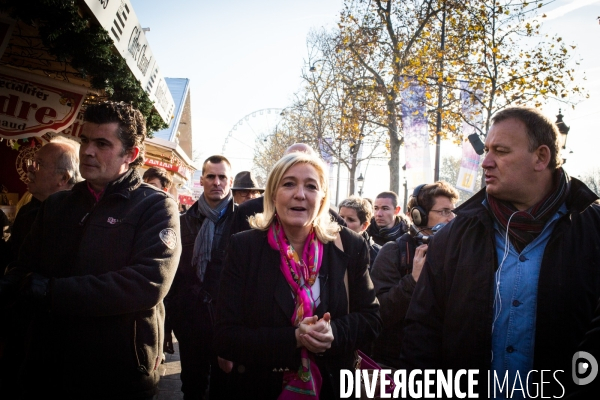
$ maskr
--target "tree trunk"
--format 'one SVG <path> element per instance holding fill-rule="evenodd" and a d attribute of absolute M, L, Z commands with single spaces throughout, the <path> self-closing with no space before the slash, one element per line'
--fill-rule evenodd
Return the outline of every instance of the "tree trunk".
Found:
<path fill-rule="evenodd" d="M 399 162 L 400 160 L 399 151 L 400 153 L 401 142 L 398 135 L 398 121 L 396 115 L 395 100 L 395 96 L 390 96 L 393 98 L 386 102 L 388 114 L 388 132 L 390 140 L 390 159 L 389 163 L 390 179 L 389 190 L 399 194 L 400 168 Z"/>
<path fill-rule="evenodd" d="M 357 155 L 361 145 L 360 141 L 357 145 L 352 148 L 351 149 L 351 159 L 349 171 L 349 194 L 354 196 L 355 192 L 355 176 L 357 165 Z"/>
<path fill-rule="evenodd" d="M 389 163 L 390 177 L 390 181 L 389 190 L 394 192 L 398 194 L 399 192 L 400 171 L 399 164 L 400 159 L 399 155 L 401 141 L 395 135 L 390 137 L 390 149 L 391 155 Z"/>

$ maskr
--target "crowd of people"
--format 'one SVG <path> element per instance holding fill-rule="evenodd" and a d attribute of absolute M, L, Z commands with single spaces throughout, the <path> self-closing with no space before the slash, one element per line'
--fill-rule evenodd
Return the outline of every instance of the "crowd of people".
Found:
<path fill-rule="evenodd" d="M 289 147 L 271 171 L 263 188 L 248 170 L 234 176 L 231 163 L 222 155 L 209 156 L 202 165 L 201 184 L 204 190 L 195 204 L 181 214 L 175 199 L 167 193 L 172 182 L 163 169 L 150 167 L 141 177 L 137 167 L 144 162 L 145 120 L 140 112 L 126 103 L 105 102 L 86 108 L 80 146 L 60 139 L 40 148 L 28 169 L 31 201 L 18 212 L 3 258 L 4 275 L 0 280 L 0 398 L 16 399 L 150 399 L 155 395 L 163 352 L 173 352 L 174 335 L 179 344 L 184 399 L 340 399 L 340 371 L 355 369 L 358 349 L 388 370 L 480 370 L 483 377 L 488 370 L 507 381 L 497 398 L 526 397 L 530 392 L 513 390 L 517 378 L 526 389 L 541 387 L 545 396 L 584 398 L 599 391 L 600 378 L 585 386 L 575 379 L 575 353 L 600 360 L 600 207 L 599 197 L 561 168 L 556 125 L 534 108 L 508 108 L 495 115 L 485 143 L 485 187 L 457 208 L 458 192 L 447 182 L 422 183 L 415 188 L 404 211 L 395 192 L 381 191 L 374 200 L 352 196 L 331 208 L 327 167 L 311 147 L 298 143 Z M 489 396 L 487 381 L 475 388 L 482 398 Z M 564 371 L 552 380 L 537 371 Z"/>

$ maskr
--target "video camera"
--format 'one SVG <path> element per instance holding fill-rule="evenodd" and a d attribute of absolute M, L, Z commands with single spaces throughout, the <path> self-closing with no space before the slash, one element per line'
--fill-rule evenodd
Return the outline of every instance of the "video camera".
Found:
<path fill-rule="evenodd" d="M 418 245 L 424 244 L 428 244 L 433 236 L 441 229 L 447 224 L 445 223 L 441 223 L 437 224 L 431 228 L 420 229 L 411 222 L 409 233 L 414 238 Z M 421 231 L 426 229 L 430 229 L 432 233 L 429 235 L 422 235 Z"/>

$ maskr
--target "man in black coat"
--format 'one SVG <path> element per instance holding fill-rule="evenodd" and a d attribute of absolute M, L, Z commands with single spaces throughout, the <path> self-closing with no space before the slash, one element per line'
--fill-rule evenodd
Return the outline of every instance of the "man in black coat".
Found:
<path fill-rule="evenodd" d="M 219 290 L 219 285 L 225 252 L 229 242 L 230 230 L 235 206 L 231 191 L 233 180 L 230 163 L 224 156 L 216 155 L 205 160 L 202 169 L 201 184 L 205 190 L 196 203 L 181 217 L 182 255 L 173 285 L 166 300 L 167 314 L 167 328 L 166 345 L 171 341 L 171 328 L 178 340 L 181 362 L 181 370 L 182 391 L 186 400 L 203 398 L 210 382 L 210 399 L 227 398 L 227 375 L 219 366 L 219 361 L 225 369 L 229 363 L 225 360 L 218 360 L 213 345 L 214 309 Z"/>
<path fill-rule="evenodd" d="M 11 366 L 19 369 L 19 379 L 14 382 L 7 398 L 116 399 L 151 399 L 156 392 L 163 339 L 164 312 L 163 299 L 170 287 L 181 251 L 179 221 L 176 202 L 165 193 L 143 183 L 136 167 L 144 162 L 145 117 L 138 110 L 126 103 L 105 102 L 90 106 L 85 110 L 80 149 L 80 172 L 85 181 L 76 184 L 71 191 L 62 191 L 48 197 L 43 203 L 24 245 L 27 251 L 22 251 L 0 286 L 0 299 L 16 302 L 29 309 L 30 321 L 21 365 Z"/>
<path fill-rule="evenodd" d="M 401 209 L 398 196 L 394 191 L 385 191 L 378 194 L 373 204 L 374 214 L 372 221 L 367 231 L 375 243 L 381 246 L 388 242 L 393 242 L 408 231 L 408 223 L 401 213 Z"/>
<path fill-rule="evenodd" d="M 373 348 L 373 359 L 380 364 L 396 369 L 400 367 L 400 352 L 405 324 L 405 316 L 416 284 L 419 279 L 426 256 L 428 244 L 420 242 L 415 231 L 411 231 L 392 242 L 386 243 L 380 250 L 374 262 L 371 272 L 371 276 L 380 304 L 380 311 L 383 322 L 383 330 L 375 342 Z M 416 187 L 407 205 L 413 224 L 421 235 L 434 235 L 433 228 L 450 222 L 454 217 L 453 211 L 455 203 L 458 199 L 458 192 L 451 185 L 444 181 L 439 181 L 432 184 L 423 184 Z"/>
<path fill-rule="evenodd" d="M 20 209 L 11 228 L 11 236 L 8 242 L 10 253 L 8 263 L 17 260 L 19 250 L 31 228 L 42 202 L 57 191 L 70 190 L 74 184 L 80 181 L 78 152 L 79 144 L 73 140 L 60 137 L 56 137 L 37 151 L 27 170 L 28 174 L 28 190 L 32 196 L 31 200 Z"/>
<path fill-rule="evenodd" d="M 429 247 L 424 267 L 414 292 L 406 317 L 407 324 L 400 358 L 408 369 L 478 370 L 478 385 L 474 389 L 481 396 L 497 396 L 564 397 L 579 389 L 572 376 L 572 360 L 591 325 L 600 292 L 600 203 L 597 196 L 581 182 L 568 176 L 561 167 L 557 126 L 536 109 L 516 107 L 503 110 L 494 115 L 485 143 L 486 155 L 482 163 L 485 173 L 486 187 L 454 211 L 457 217 L 433 237 Z M 491 380 L 488 393 L 488 370 Z"/>
<path fill-rule="evenodd" d="M 37 151 L 28 167 L 28 190 L 32 196 L 30 201 L 20 208 L 11 229 L 11 235 L 5 245 L 6 249 L 0 264 L 3 273 L 8 265 L 18 259 L 19 251 L 34 223 L 35 219 L 43 201 L 56 192 L 70 190 L 74 184 L 80 181 L 79 166 L 79 144 L 73 140 L 62 137 L 56 137 Z M 0 356 L 0 382 L 10 383 L 16 379 L 17 369 L 13 366 L 21 360 L 23 343 L 25 333 L 19 324 L 5 324 L 0 336 L 11 345 L 7 346 Z M 2 315 L 2 319 L 20 318 L 20 311 L 15 308 L 4 310 L 10 315 Z M 24 251 L 31 251 L 27 247 Z M 5 386 L 0 383 L 0 387 Z"/>

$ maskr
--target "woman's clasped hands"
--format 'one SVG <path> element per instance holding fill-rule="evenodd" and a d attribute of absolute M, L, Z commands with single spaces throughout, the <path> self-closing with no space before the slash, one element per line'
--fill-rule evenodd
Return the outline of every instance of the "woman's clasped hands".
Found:
<path fill-rule="evenodd" d="M 316 316 L 308 317 L 302 320 L 295 332 L 298 347 L 304 347 L 315 354 L 322 353 L 329 349 L 334 339 L 330 321 L 331 317 L 329 311 L 322 316 L 324 317 L 320 319 Z"/>

